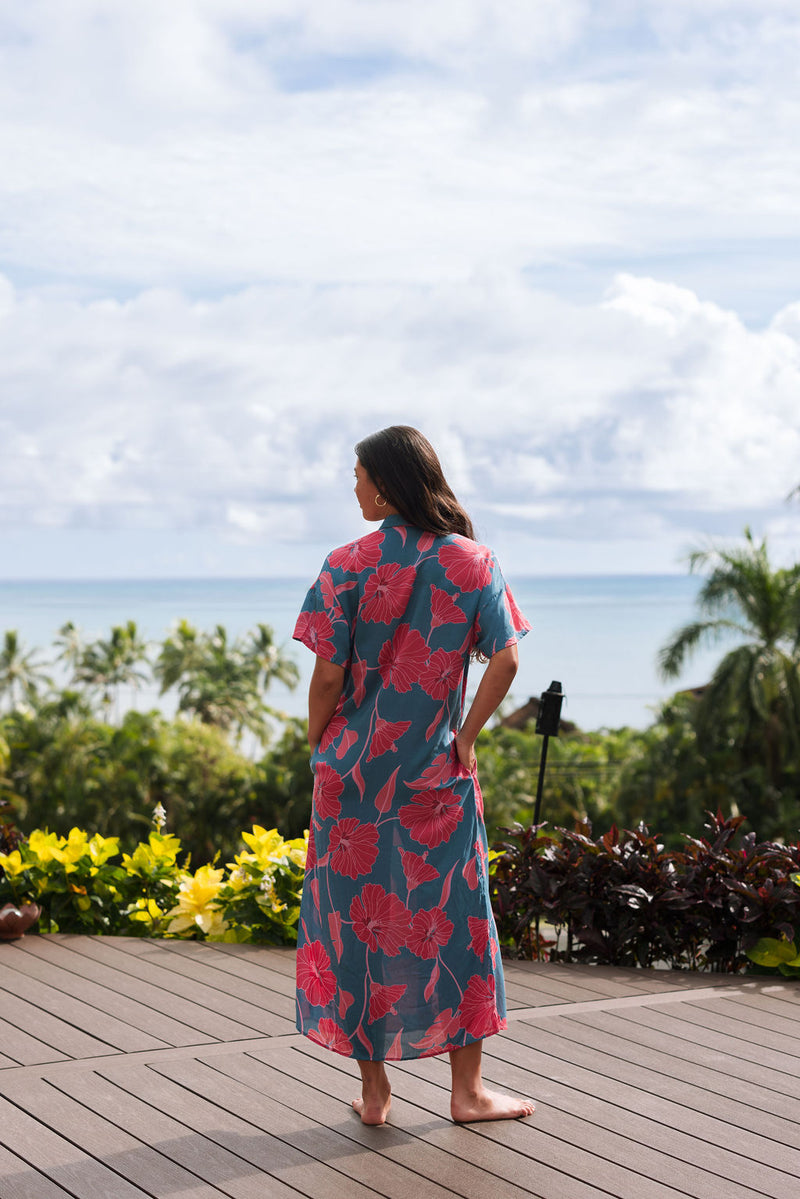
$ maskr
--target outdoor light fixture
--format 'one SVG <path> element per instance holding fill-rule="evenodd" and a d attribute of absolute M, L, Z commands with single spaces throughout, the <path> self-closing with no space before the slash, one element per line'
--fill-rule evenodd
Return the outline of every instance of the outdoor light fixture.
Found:
<path fill-rule="evenodd" d="M 541 694 L 535 730 L 536 734 L 540 734 L 544 737 L 540 761 L 537 790 L 534 813 L 534 826 L 539 824 L 545 770 L 549 740 L 550 736 L 558 735 L 561 709 L 564 697 L 561 683 L 557 681 L 552 681 L 549 688 Z"/>

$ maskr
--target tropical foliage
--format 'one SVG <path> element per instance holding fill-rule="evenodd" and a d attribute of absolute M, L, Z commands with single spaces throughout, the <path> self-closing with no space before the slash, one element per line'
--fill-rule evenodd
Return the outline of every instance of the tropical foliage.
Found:
<path fill-rule="evenodd" d="M 66 837 L 37 828 L 16 847 L 0 854 L 0 904 L 34 902 L 42 909 L 38 928 L 43 932 L 78 932 L 295 944 L 307 844 L 306 837 L 285 841 L 277 831 L 257 826 L 241 835 L 246 846 L 224 868 L 208 863 L 192 871 L 183 855 L 180 839 L 161 830 L 165 814 L 159 804 L 154 813 L 156 827 L 127 854 L 120 851 L 120 837 L 106 837 L 74 827 Z"/>
<path fill-rule="evenodd" d="M 708 819 L 705 838 L 684 837 L 681 850 L 669 852 L 644 824 L 633 830 L 612 829 L 596 840 L 587 828 L 549 832 L 542 825 L 517 830 L 510 834 L 504 853 L 493 862 L 492 898 L 503 946 L 518 956 L 630 966 L 654 966 L 739 972 L 752 962 L 762 966 L 783 966 L 783 974 L 800 966 L 797 943 L 800 938 L 800 842 L 788 845 L 757 841 L 753 832 L 737 840 L 743 817 L 725 819 L 719 814 Z"/>
<path fill-rule="evenodd" d="M 284 836 L 298 837 L 309 824 L 312 782 L 307 745 L 301 746 L 297 725 L 289 725 L 276 747 L 277 758 L 268 753 L 255 761 L 241 752 L 220 729 L 187 719 L 167 720 L 157 713 L 127 712 L 119 725 L 108 724 L 67 703 L 51 702 L 35 712 L 20 708 L 1 722 L 8 751 L 4 780 L 0 769 L 0 796 L 14 805 L 18 823 L 25 830 L 48 827 L 63 835 L 73 826 L 92 828 L 104 836 L 118 835 L 124 844 L 139 839 L 148 827 L 153 807 L 160 802 L 169 812 L 170 825 L 195 863 L 209 862 L 217 853 L 227 858 L 237 852 L 238 830 L 255 822 L 279 827 Z"/>
<path fill-rule="evenodd" d="M 700 646 L 732 640 L 734 644 L 722 658 L 707 686 L 698 693 L 689 718 L 696 738 L 696 759 L 707 767 L 721 767 L 733 800 L 751 815 L 762 836 L 784 835 L 797 826 L 800 807 L 800 564 L 784 569 L 771 568 L 766 540 L 757 543 L 747 528 L 743 545 L 730 548 L 712 547 L 696 551 L 689 556 L 689 570 L 706 574 L 698 598 L 699 618 L 676 631 L 658 657 L 664 678 L 675 678 L 690 655 Z"/>
<path fill-rule="evenodd" d="M 181 621 L 173 633 L 164 643 L 154 665 L 154 674 L 161 686 L 161 695 L 174 688 L 178 695 L 178 712 L 194 715 L 202 722 L 239 735 L 246 729 L 262 738 L 268 737 L 270 709 L 264 704 L 262 696 L 274 679 L 293 688 L 298 678 L 297 666 L 276 648 L 270 627 L 262 623 L 244 639 L 230 641 L 224 627 L 218 624 L 211 633 L 202 633 L 186 621 Z"/>
<path fill-rule="evenodd" d="M 41 688 L 49 683 L 44 664 L 38 659 L 36 651 L 26 651 L 15 630 L 5 631 L 0 657 L 0 697 L 4 697 L 7 707 L 12 709 L 19 703 L 35 703 Z"/>

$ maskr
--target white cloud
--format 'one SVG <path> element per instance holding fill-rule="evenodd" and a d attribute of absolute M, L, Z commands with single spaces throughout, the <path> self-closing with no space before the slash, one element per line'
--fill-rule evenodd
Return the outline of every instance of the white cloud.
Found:
<path fill-rule="evenodd" d="M 335 538 L 349 519 L 352 444 L 368 430 L 396 420 L 422 424 L 439 447 L 454 481 L 488 536 L 588 546 L 669 547 L 703 528 L 729 533 L 756 516 L 783 529 L 783 498 L 797 480 L 800 326 L 795 235 L 800 196 L 799 14 L 794 0 L 507 0 L 175 0 L 111 6 L 101 0 L 30 0 L 0 13 L 0 266 L 0 497 L 5 521 L 45 529 L 213 530 L 240 545 Z"/>
<path fill-rule="evenodd" d="M 536 292 L 510 277 L 479 277 L 467 285 L 432 288 L 256 288 L 216 301 L 191 302 L 176 292 L 148 292 L 121 305 L 20 295 L 0 323 L 0 387 L 6 398 L 0 420 L 3 515 L 18 524 L 104 527 L 204 528 L 238 539 L 298 541 L 316 531 L 334 538 L 349 519 L 353 445 L 363 434 L 388 423 L 419 423 L 439 447 L 455 485 L 487 533 L 505 527 L 522 536 L 593 538 L 612 529 L 621 538 L 697 529 L 705 516 L 726 515 L 735 529 L 745 511 L 771 518 L 797 479 L 800 450 L 800 345 L 781 330 L 793 314 L 780 314 L 764 332 L 748 331 L 735 316 L 672 285 L 621 275 L 602 304 L 579 307 Z"/>
<path fill-rule="evenodd" d="M 476 268 L 566 267 L 590 253 L 645 255 L 705 246 L 752 238 L 756 224 L 772 238 L 793 238 L 800 195 L 799 107 L 795 67 L 800 25 L 796 7 L 773 0 L 698 5 L 557 0 L 428 2 L 421 0 L 250 3 L 222 0 L 108 6 L 96 0 L 43 0 L 15 7 L 0 27 L 0 149 L 2 153 L 0 258 L 10 273 L 93 285 L 102 293 L 177 284 L 198 295 L 271 279 L 429 283 L 470 277 Z M 715 268 L 733 285 L 723 260 Z"/>

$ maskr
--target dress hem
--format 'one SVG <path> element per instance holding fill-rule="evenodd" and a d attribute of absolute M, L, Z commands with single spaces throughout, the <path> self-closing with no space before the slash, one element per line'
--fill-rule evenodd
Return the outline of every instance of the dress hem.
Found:
<path fill-rule="evenodd" d="M 341 1057 L 356 1061 L 384 1061 L 389 1063 L 397 1061 L 409 1061 L 432 1057 L 439 1056 L 481 1041 L 507 1030 L 507 1019 L 503 1017 L 496 1028 L 479 1036 L 466 1035 L 464 1045 L 458 1045 L 450 1043 L 413 1053 L 404 1053 L 396 1057 L 388 1058 L 369 1057 L 340 1050 L 312 1036 L 310 1031 L 305 1031 L 296 1023 L 297 1031 L 313 1043 L 336 1054 Z"/>

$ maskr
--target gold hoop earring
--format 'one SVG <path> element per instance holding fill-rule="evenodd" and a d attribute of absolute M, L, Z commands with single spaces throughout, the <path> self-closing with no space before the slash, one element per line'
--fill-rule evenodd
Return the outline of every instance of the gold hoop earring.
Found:
<path fill-rule="evenodd" d="M 382 508 L 387 506 L 387 500 L 378 493 L 376 496 L 375 501 L 376 506 Z"/>

